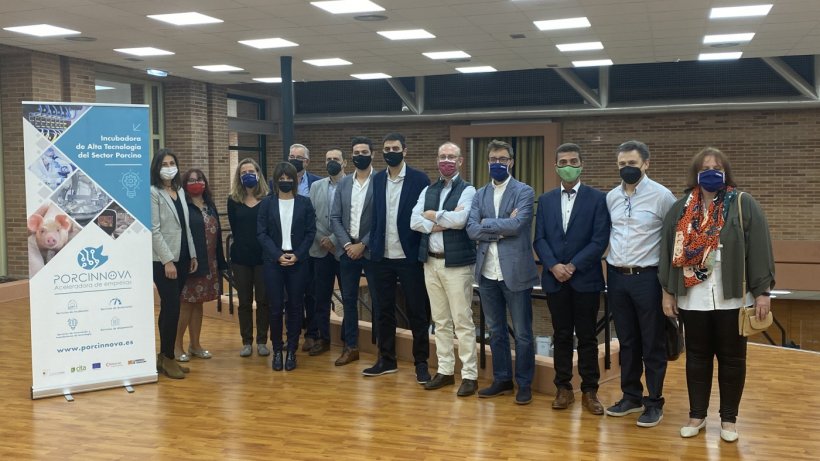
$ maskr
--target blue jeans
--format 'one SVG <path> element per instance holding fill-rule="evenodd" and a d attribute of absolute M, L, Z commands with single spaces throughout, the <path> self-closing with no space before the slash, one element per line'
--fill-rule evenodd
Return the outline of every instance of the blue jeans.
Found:
<path fill-rule="evenodd" d="M 512 320 L 515 342 L 516 359 L 515 366 L 515 380 L 519 387 L 531 387 L 535 369 L 535 352 L 532 322 L 531 288 L 520 291 L 510 291 L 504 281 L 491 280 L 482 276 L 479 285 L 482 308 L 491 334 L 490 343 L 492 354 L 493 376 L 495 382 L 501 382 L 512 381 L 513 376 L 512 367 L 512 358 L 509 342 L 507 316 L 508 309 Z"/>
<path fill-rule="evenodd" d="M 371 299 L 371 310 L 375 308 L 376 285 L 370 267 L 370 262 L 364 258 L 353 260 L 343 253 L 340 259 L 340 287 L 342 295 L 344 312 L 342 327 L 343 340 L 347 348 L 358 348 L 358 299 L 361 274 L 363 270 L 367 279 Z M 373 310 L 373 328 L 376 329 L 375 310 Z"/>

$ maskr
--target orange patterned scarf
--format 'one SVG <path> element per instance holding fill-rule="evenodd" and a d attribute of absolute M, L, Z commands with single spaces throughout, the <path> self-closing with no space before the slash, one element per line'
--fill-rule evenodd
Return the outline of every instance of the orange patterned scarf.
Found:
<path fill-rule="evenodd" d="M 683 267 L 684 286 L 689 288 L 707 279 L 713 269 L 715 261 L 715 251 L 718 247 L 720 238 L 720 232 L 725 222 L 725 205 L 727 197 L 730 201 L 735 195 L 732 186 L 718 192 L 714 200 L 708 204 L 708 210 L 704 212 L 700 187 L 696 187 L 691 193 L 686 202 L 684 210 L 677 224 L 675 238 L 672 263 L 674 267 Z"/>

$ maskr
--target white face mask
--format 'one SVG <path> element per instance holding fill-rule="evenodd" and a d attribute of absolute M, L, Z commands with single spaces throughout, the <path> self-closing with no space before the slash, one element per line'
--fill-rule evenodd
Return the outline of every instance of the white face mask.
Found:
<path fill-rule="evenodd" d="M 176 167 L 162 167 L 160 171 L 160 177 L 164 180 L 171 180 L 176 176 L 178 172 L 178 168 Z"/>

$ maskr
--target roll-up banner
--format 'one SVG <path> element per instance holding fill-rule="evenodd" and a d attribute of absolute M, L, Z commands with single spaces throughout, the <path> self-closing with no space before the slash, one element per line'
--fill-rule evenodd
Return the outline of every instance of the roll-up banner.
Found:
<path fill-rule="evenodd" d="M 24 149 L 28 243 L 32 356 L 32 399 L 156 381 L 150 202 L 150 132 L 148 106 L 43 102 L 23 102 Z"/>

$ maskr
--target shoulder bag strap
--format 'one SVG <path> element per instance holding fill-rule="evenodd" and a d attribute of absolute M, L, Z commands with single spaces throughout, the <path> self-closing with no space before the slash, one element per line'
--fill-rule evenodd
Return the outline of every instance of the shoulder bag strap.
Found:
<path fill-rule="evenodd" d="M 743 245 L 743 250 L 745 254 L 745 230 L 743 222 L 742 201 L 742 196 L 744 192 L 740 192 L 737 196 L 739 221 L 744 244 Z M 746 272 L 745 255 L 744 256 L 743 272 L 742 287 L 742 294 L 741 298 L 744 299 L 746 296 Z"/>

